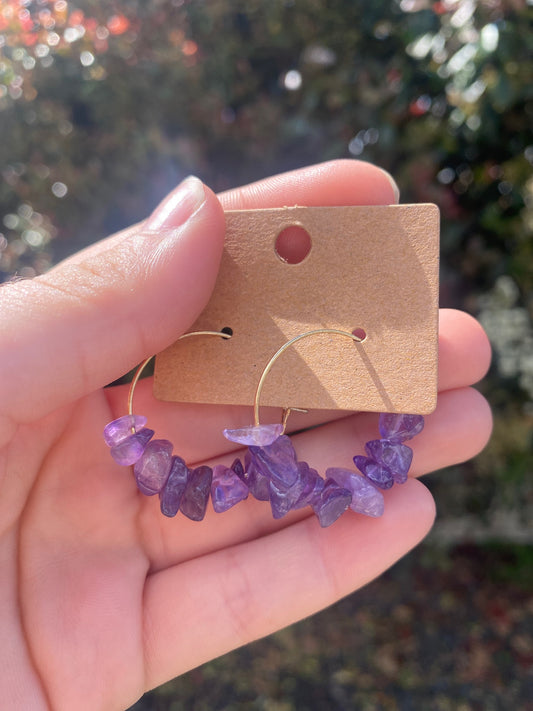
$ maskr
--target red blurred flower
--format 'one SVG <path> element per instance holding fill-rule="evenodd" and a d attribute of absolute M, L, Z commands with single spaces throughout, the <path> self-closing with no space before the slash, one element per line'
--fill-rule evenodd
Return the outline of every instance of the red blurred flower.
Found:
<path fill-rule="evenodd" d="M 114 15 L 107 21 L 107 26 L 111 34 L 116 35 L 122 34 L 127 31 L 130 26 L 129 20 L 123 15 Z"/>
<path fill-rule="evenodd" d="M 83 23 L 84 15 L 83 11 L 79 10 L 74 10 L 70 15 L 68 19 L 68 24 L 75 27 Z"/>
<path fill-rule="evenodd" d="M 191 56 L 195 55 L 198 50 L 198 46 L 195 41 L 190 40 L 186 40 L 183 44 L 181 49 L 182 53 L 186 56 Z"/>
<path fill-rule="evenodd" d="M 449 10 L 443 2 L 438 1 L 433 4 L 432 8 L 435 14 L 440 15 L 446 14 Z"/>

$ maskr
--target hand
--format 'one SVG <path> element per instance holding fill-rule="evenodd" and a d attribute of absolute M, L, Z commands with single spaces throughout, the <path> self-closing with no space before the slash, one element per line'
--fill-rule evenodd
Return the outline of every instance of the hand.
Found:
<path fill-rule="evenodd" d="M 224 236 L 223 208 L 275 207 L 289 204 L 312 205 L 386 204 L 397 200 L 394 187 L 385 173 L 366 163 L 342 160 L 288 173 L 216 197 L 195 180 L 185 182 L 144 223 L 98 243 L 33 280 L 5 284 L 0 290 L 0 483 L 0 691 L 6 709 L 98 710 L 126 708 L 147 690 L 195 666 L 323 608 L 373 579 L 420 541 L 432 525 L 435 509 L 429 492 L 415 477 L 386 493 L 386 514 L 379 520 L 348 513 L 328 529 L 321 529 L 308 509 L 274 522 L 268 504 L 247 500 L 221 516 L 209 511 L 203 523 L 161 516 L 157 500 L 138 494 L 130 470 L 115 466 L 101 437 L 104 424 L 125 413 L 126 388 L 101 389 L 147 356 L 167 346 L 190 326 L 207 302 L 216 277 Z M 472 457 L 485 445 L 491 429 L 490 409 L 480 394 L 469 387 L 486 373 L 490 355 L 486 337 L 474 319 L 457 311 L 442 311 L 440 325 L 440 391 L 438 407 L 414 442 L 414 477 Z M 232 445 L 220 436 L 221 429 L 250 423 L 250 409 L 155 403 L 148 382 L 143 380 L 136 391 L 136 410 L 146 415 L 157 436 L 170 439 L 187 462 L 230 462 Z M 332 421 L 293 438 L 298 454 L 323 472 L 334 454 L 347 460 L 378 432 L 376 415 L 360 414 L 335 420 L 316 412 L 306 422 Z"/>

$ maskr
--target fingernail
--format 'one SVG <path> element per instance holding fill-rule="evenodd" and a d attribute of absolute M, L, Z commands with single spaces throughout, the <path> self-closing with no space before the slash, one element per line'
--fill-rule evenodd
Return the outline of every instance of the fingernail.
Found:
<path fill-rule="evenodd" d="M 167 229 L 183 225 L 201 206 L 205 201 L 205 192 L 203 184 L 199 179 L 193 176 L 189 176 L 179 184 L 179 186 L 166 198 L 158 206 L 146 221 L 144 225 L 146 229 L 153 230 Z"/>
<path fill-rule="evenodd" d="M 399 201 L 400 196 L 400 192 L 395 180 L 394 179 L 387 171 L 383 171 L 387 177 L 393 189 L 395 197 L 395 202 L 398 203 Z"/>

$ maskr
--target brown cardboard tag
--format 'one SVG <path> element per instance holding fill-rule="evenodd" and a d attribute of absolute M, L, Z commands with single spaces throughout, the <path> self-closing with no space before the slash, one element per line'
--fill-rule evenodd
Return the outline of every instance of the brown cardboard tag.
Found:
<path fill-rule="evenodd" d="M 420 204 L 412 205 L 349 207 L 304 207 L 226 212 L 226 244 L 217 281 L 210 302 L 190 331 L 233 329 L 231 339 L 200 336 L 177 342 L 156 358 L 154 393 L 158 399 L 185 402 L 252 405 L 259 378 L 270 358 L 285 342 L 302 333 L 319 328 L 335 328 L 350 332 L 362 328 L 367 336 L 360 345 L 343 336 L 323 334 L 300 340 L 282 355 L 267 376 L 260 405 L 314 409 L 340 409 L 428 414 L 435 408 L 437 393 L 437 353 L 439 214 L 436 205 Z M 301 225 L 311 236 L 311 251 L 299 265 L 282 262 L 275 249 L 276 238 L 286 227 Z"/>

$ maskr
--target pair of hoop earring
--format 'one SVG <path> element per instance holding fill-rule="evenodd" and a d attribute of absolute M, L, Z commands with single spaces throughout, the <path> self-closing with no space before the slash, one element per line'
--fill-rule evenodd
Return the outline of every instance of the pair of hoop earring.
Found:
<path fill-rule="evenodd" d="M 180 512 L 191 520 L 199 521 L 204 518 L 210 497 L 215 513 L 225 512 L 250 495 L 259 500 L 270 502 L 273 518 L 279 519 L 290 511 L 310 506 L 323 528 L 331 525 L 349 508 L 357 513 L 373 517 L 382 516 L 384 509 L 383 491 L 406 481 L 413 456 L 412 450 L 405 443 L 423 430 L 424 420 L 421 415 L 381 413 L 379 417 L 380 439 L 368 441 L 365 446 L 366 456 L 357 455 L 352 458 L 360 473 L 344 468 L 328 468 L 323 477 L 305 462 L 299 461 L 289 437 L 284 434 L 289 413 L 300 408 L 286 408 L 279 424 L 259 424 L 259 398 L 267 375 L 278 358 L 297 341 L 320 333 L 344 336 L 356 342 L 364 340 L 353 332 L 324 328 L 300 334 L 285 343 L 272 357 L 264 369 L 258 384 L 254 400 L 254 424 L 245 428 L 223 431 L 224 436 L 234 443 L 248 447 L 243 460 L 237 457 L 229 468 L 218 464 L 212 469 L 205 465 L 190 469 L 181 457 L 172 454 L 173 446 L 169 440 L 153 439 L 154 431 L 146 427 L 147 418 L 133 413 L 133 397 L 138 380 L 153 356 L 146 359 L 138 368 L 131 383 L 128 396 L 128 414 L 109 423 L 104 430 L 104 438 L 114 460 L 121 466 L 133 466 L 136 484 L 141 493 L 148 496 L 159 495 L 161 512 L 170 518 Z M 228 339 L 232 334 L 222 331 L 199 331 L 183 334 L 180 339 L 195 336 L 216 336 Z"/>

